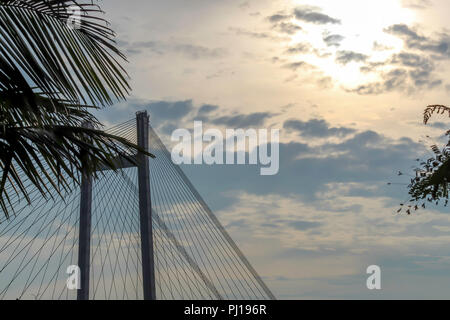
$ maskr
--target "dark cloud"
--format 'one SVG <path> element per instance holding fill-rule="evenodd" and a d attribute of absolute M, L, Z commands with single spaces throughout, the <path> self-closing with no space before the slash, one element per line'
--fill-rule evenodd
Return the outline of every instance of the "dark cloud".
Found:
<path fill-rule="evenodd" d="M 412 49 L 418 50 L 424 52 L 428 52 L 437 55 L 437 57 L 448 59 L 450 58 L 450 35 L 444 32 L 440 34 L 438 39 L 434 39 L 421 35 L 415 30 L 404 24 L 395 24 L 385 29 L 385 32 L 397 36 L 405 41 L 406 47 Z"/>
<path fill-rule="evenodd" d="M 338 51 L 336 54 L 336 62 L 345 65 L 352 62 L 365 62 L 368 58 L 368 56 L 360 53 L 358 53 L 351 51 Z"/>
<path fill-rule="evenodd" d="M 164 135 L 168 137 L 172 135 L 173 132 L 177 129 L 178 129 L 178 126 L 172 122 L 165 122 L 163 125 L 159 126 L 158 130 L 162 132 Z"/>
<path fill-rule="evenodd" d="M 164 101 L 150 102 L 146 107 L 152 117 L 155 117 L 159 119 L 170 120 L 177 120 L 181 119 L 191 112 L 194 108 L 192 100 L 187 100 L 183 101 L 171 102 Z"/>
<path fill-rule="evenodd" d="M 376 62 L 368 62 L 363 66 L 361 66 L 360 71 L 364 73 L 373 72 L 377 71 L 379 67 L 385 66 L 390 62 L 388 61 L 380 61 Z"/>
<path fill-rule="evenodd" d="M 291 54 L 302 54 L 310 52 L 312 49 L 311 45 L 308 43 L 299 43 L 294 46 L 291 47 L 286 50 L 286 53 Z"/>
<path fill-rule="evenodd" d="M 386 184 L 397 170 L 407 171 L 412 162 L 423 150 L 423 146 L 405 138 L 393 140 L 373 131 L 356 132 L 352 127 L 334 127 L 322 119 L 313 119 L 306 121 L 291 119 L 284 123 L 284 130 L 294 130 L 308 138 L 316 138 L 338 136 L 343 140 L 337 143 L 326 142 L 321 145 L 296 142 L 280 143 L 280 172 L 274 176 L 259 176 L 259 166 L 182 166 L 199 190 L 219 209 L 232 204 L 233 200 L 222 196 L 226 192 L 239 190 L 254 194 L 275 194 L 284 195 L 289 194 L 319 205 L 322 192 L 327 192 L 330 183 L 358 183 L 371 185 L 371 189 L 364 196 L 370 197 L 380 196 L 395 197 L 393 193 L 386 189 Z M 260 128 L 266 125 L 275 114 L 267 112 L 244 114 L 239 113 L 220 115 L 221 108 L 206 104 L 195 107 L 191 99 L 172 102 L 168 101 L 128 101 L 126 106 L 115 107 L 107 115 L 116 116 L 122 119 L 130 119 L 135 111 L 145 109 L 149 111 L 151 123 L 165 142 L 175 128 L 189 127 L 201 109 L 204 120 L 211 124 L 233 128 Z M 356 189 L 348 192 L 350 196 L 361 191 Z M 220 184 L 211 184 L 210 181 L 220 181 Z M 344 210 L 355 210 L 355 208 L 347 208 Z M 125 109 L 128 114 L 121 114 Z"/>
<path fill-rule="evenodd" d="M 298 132 L 301 136 L 309 138 L 317 138 L 340 137 L 344 137 L 356 132 L 354 129 L 343 127 L 330 127 L 330 124 L 324 120 L 320 119 L 312 119 L 306 122 L 299 120 L 291 119 L 284 122 L 284 129 L 293 130 Z"/>
<path fill-rule="evenodd" d="M 308 121 L 297 119 L 291 119 L 284 124 L 281 136 L 284 130 L 296 130 L 306 138 L 316 138 L 337 136 L 341 138 L 341 142 L 335 143 L 326 142 L 318 145 L 298 142 L 280 143 L 280 172 L 274 176 L 260 176 L 259 166 L 182 166 L 202 194 L 217 210 L 233 204 L 234 198 L 223 197 L 229 191 L 243 191 L 252 194 L 266 195 L 267 194 L 290 195 L 306 200 L 314 206 L 321 206 L 321 194 L 329 194 L 329 183 L 354 183 L 371 185 L 370 190 L 364 191 L 363 197 L 404 197 L 402 190 L 394 193 L 386 188 L 386 182 L 391 180 L 397 170 L 407 171 L 415 158 L 423 151 L 423 146 L 405 138 L 393 140 L 373 131 L 356 132 L 352 127 L 334 127 L 322 119 L 312 119 Z M 149 111 L 151 124 L 161 136 L 166 142 L 175 128 L 191 128 L 193 119 L 203 120 L 209 124 L 231 128 L 260 128 L 266 126 L 274 114 L 267 112 L 248 114 L 239 113 L 220 115 L 221 108 L 206 104 L 195 107 L 192 100 L 172 101 L 128 101 L 126 106 L 115 108 L 106 114 L 123 119 L 130 119 L 135 111 L 145 109 Z M 330 207 L 329 211 L 338 210 L 354 212 L 358 208 L 350 207 Z M 362 195 L 359 187 L 347 191 L 349 196 Z M 203 119 L 196 118 L 202 109 Z M 221 181 L 212 185 L 211 181 Z M 300 224 L 296 227 L 306 228 Z M 127 114 L 122 113 L 127 109 Z"/>
<path fill-rule="evenodd" d="M 288 20 L 292 19 L 293 15 L 287 15 L 283 13 L 277 13 L 266 18 L 271 24 L 272 22 L 272 29 L 273 29 L 281 33 L 292 35 L 302 30 L 301 26 L 298 25 L 289 21 Z"/>
<path fill-rule="evenodd" d="M 289 20 L 292 16 L 291 15 L 287 15 L 278 13 L 273 15 L 272 15 L 266 18 L 271 22 L 274 23 L 277 23 L 283 21 Z"/>
<path fill-rule="evenodd" d="M 183 168 L 199 188 L 202 194 L 220 209 L 233 204 L 233 199 L 224 198 L 222 194 L 232 191 L 241 191 L 257 195 L 276 194 L 283 196 L 289 195 L 303 199 L 313 205 L 320 206 L 322 197 L 329 192 L 329 184 L 336 183 L 353 183 L 366 185 L 371 187 L 364 191 L 363 196 L 368 198 L 380 196 L 404 200 L 406 190 L 389 188 L 386 183 L 391 181 L 397 170 L 408 171 L 414 160 L 424 149 L 422 145 L 414 142 L 408 138 L 393 140 L 373 131 L 366 131 L 353 134 L 350 138 L 338 143 L 327 143 L 317 146 L 296 142 L 280 143 L 280 170 L 277 175 L 261 177 L 257 166 L 183 166 Z M 362 196 L 361 187 L 346 191 L 348 196 Z M 340 209 L 353 212 L 358 208 L 349 207 Z M 210 181 L 221 181 L 212 189 Z"/>
<path fill-rule="evenodd" d="M 210 113 L 219 109 L 219 106 L 207 104 L 203 104 L 199 109 L 198 114 Z"/>
<path fill-rule="evenodd" d="M 238 114 L 230 116 L 210 117 L 208 122 L 218 125 L 222 125 L 226 126 L 230 128 L 246 128 L 262 126 L 266 120 L 272 117 L 273 115 L 272 113 L 264 112 L 256 112 L 258 113 L 246 114 Z"/>
<path fill-rule="evenodd" d="M 421 68 L 429 70 L 433 70 L 434 68 L 433 62 L 429 59 L 424 57 L 417 54 L 405 52 L 401 52 L 401 53 L 393 55 L 391 62 L 393 64 L 399 64 L 404 66 L 417 68 Z"/>
<path fill-rule="evenodd" d="M 273 26 L 274 29 L 282 33 L 284 33 L 290 35 L 296 34 L 298 32 L 302 30 L 303 29 L 299 26 L 295 24 L 288 22 L 282 22 Z"/>
<path fill-rule="evenodd" d="M 309 69 L 313 67 L 313 66 L 303 61 L 297 61 L 299 62 L 294 62 L 283 65 L 283 68 L 289 69 L 293 71 L 295 71 L 301 68 L 304 68 Z"/>
<path fill-rule="evenodd" d="M 426 57 L 411 53 L 402 53 L 393 56 L 392 63 L 395 64 L 399 64 L 403 66 L 413 68 L 409 71 L 409 75 L 414 87 L 425 87 L 429 89 L 432 89 L 441 85 L 443 81 L 439 79 L 433 79 L 433 71 L 435 70 L 435 66 L 432 60 Z"/>
<path fill-rule="evenodd" d="M 299 7 L 293 10 L 292 14 L 286 14 L 282 12 L 278 12 L 272 15 L 267 17 L 268 21 L 275 25 L 280 25 L 285 22 L 285 26 L 291 25 L 293 24 L 288 21 L 294 18 L 297 20 L 309 23 L 318 24 L 339 24 L 342 22 L 338 19 L 332 18 L 330 16 L 320 12 L 320 9 L 305 6 Z"/>
<path fill-rule="evenodd" d="M 328 57 L 332 55 L 332 53 L 322 51 L 316 48 L 313 48 L 311 44 L 304 42 L 303 43 L 299 43 L 288 48 L 285 52 L 287 54 L 303 54 L 312 53 L 317 56 L 317 57 L 322 58 Z M 296 65 L 294 65 L 291 67 L 295 67 Z M 298 65 L 297 66 L 299 66 L 302 64 Z M 312 65 L 309 66 L 312 67 Z"/>
<path fill-rule="evenodd" d="M 106 121 L 112 123 L 120 123 L 127 119 L 133 119 L 136 112 L 145 110 L 149 112 L 151 126 L 159 130 L 164 133 L 168 133 L 171 125 L 175 126 L 180 124 L 189 114 L 197 112 L 192 100 L 170 101 L 149 101 L 133 99 L 128 99 L 127 101 L 118 103 L 110 108 L 110 112 L 102 113 L 98 115 L 102 121 Z"/>
<path fill-rule="evenodd" d="M 345 37 L 341 35 L 337 34 L 332 34 L 330 35 L 324 36 L 324 38 L 323 39 L 327 46 L 334 46 L 339 47 L 341 42 L 342 41 L 346 38 Z"/>
<path fill-rule="evenodd" d="M 407 71 L 400 69 L 394 69 L 381 75 L 382 81 L 361 85 L 354 89 L 348 91 L 357 93 L 361 95 L 376 95 L 388 92 L 395 90 L 404 90 L 406 87 L 406 83 L 408 75 Z"/>
<path fill-rule="evenodd" d="M 420 78 L 420 75 L 415 81 L 415 85 L 418 87 L 423 87 L 427 89 L 434 89 L 440 87 L 443 83 L 443 81 L 439 79 L 430 81 L 431 80 L 425 80 Z M 411 76 L 414 78 L 414 75 Z"/>
<path fill-rule="evenodd" d="M 294 15 L 297 20 L 301 20 L 302 21 L 317 24 L 339 24 L 342 22 L 338 19 L 336 19 L 331 17 L 327 15 L 313 10 L 314 9 L 306 8 L 298 8 L 294 10 Z"/>
<path fill-rule="evenodd" d="M 123 102 L 111 107 L 111 112 L 102 115 L 101 119 L 113 123 L 125 119 L 131 119 L 135 112 L 145 110 L 149 112 L 152 127 L 165 134 L 170 136 L 174 129 L 188 126 L 192 126 L 192 121 L 202 121 L 209 124 L 231 128 L 240 128 L 244 129 L 251 128 L 260 128 L 264 126 L 264 123 L 277 114 L 268 112 L 242 113 L 236 112 L 229 114 L 224 113 L 220 106 L 209 104 L 202 104 L 196 107 L 192 100 L 170 101 L 142 101 L 130 99 L 129 101 Z"/>
<path fill-rule="evenodd" d="M 449 124 L 448 123 L 440 122 L 433 122 L 429 124 L 427 124 L 431 127 L 438 129 L 444 130 L 448 130 L 449 126 Z"/>
<path fill-rule="evenodd" d="M 385 51 L 393 49 L 391 48 L 393 47 L 389 47 L 385 45 L 379 43 L 375 41 L 373 45 L 373 50 L 376 51 Z"/>
<path fill-rule="evenodd" d="M 407 73 L 405 70 L 401 69 L 395 69 L 386 73 L 384 77 L 385 78 L 384 85 L 384 86 L 387 91 L 391 91 L 397 88 L 402 86 L 404 84 Z"/>
<path fill-rule="evenodd" d="M 395 24 L 385 29 L 385 32 L 404 38 L 411 40 L 422 41 L 428 40 L 427 39 L 423 37 L 418 35 L 418 33 L 406 25 L 404 24 Z"/>
<path fill-rule="evenodd" d="M 383 81 L 360 86 L 354 90 L 361 94 L 378 94 L 394 90 L 413 92 L 422 88 L 431 89 L 441 86 L 443 81 L 435 78 L 434 73 L 436 67 L 434 62 L 428 57 L 422 54 L 407 52 L 403 52 L 393 55 L 387 60 L 383 62 L 368 62 L 365 66 L 361 67 L 361 72 L 376 72 L 379 67 L 395 67 L 390 72 L 380 72 L 379 74 Z"/>

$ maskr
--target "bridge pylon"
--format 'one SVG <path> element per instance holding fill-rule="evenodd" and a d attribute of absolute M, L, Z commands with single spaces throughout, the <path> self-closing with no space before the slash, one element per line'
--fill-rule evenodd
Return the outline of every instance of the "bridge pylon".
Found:
<path fill-rule="evenodd" d="M 138 173 L 139 199 L 140 230 L 142 265 L 143 291 L 144 300 L 156 300 L 153 233 L 151 195 L 149 158 L 143 153 L 139 151 L 135 157 Z M 82 176 L 80 206 L 78 264 L 80 271 L 80 288 L 77 292 L 77 300 L 89 300 L 90 258 L 92 207 L 92 177 L 83 171 Z M 149 117 L 146 111 L 136 112 L 137 134 L 137 145 L 142 149 L 149 152 Z M 116 164 L 120 167 L 127 168 L 136 165 L 132 164 L 127 160 L 118 158 Z"/>

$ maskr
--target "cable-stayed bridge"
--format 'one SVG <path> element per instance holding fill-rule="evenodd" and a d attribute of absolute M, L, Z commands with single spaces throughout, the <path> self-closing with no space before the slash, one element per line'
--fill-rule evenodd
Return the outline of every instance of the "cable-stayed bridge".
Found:
<path fill-rule="evenodd" d="M 14 215 L 8 220 L 1 218 L 0 231 L 0 299 L 234 299 L 275 299 L 273 295 L 180 168 L 172 163 L 170 154 L 149 123 L 147 113 L 139 112 L 137 117 L 107 130 L 108 133 L 123 137 L 147 150 L 156 156 L 153 160 L 142 154 L 135 155 L 137 165 L 118 157 L 119 171 L 100 170 L 96 179 L 83 175 L 81 188 L 64 191 L 63 198 L 55 195 L 47 200 L 28 184 L 32 204 L 18 197 L 11 199 Z M 79 266 L 81 271 L 81 290 L 69 290 L 66 283 L 69 276 L 67 268 L 73 265 Z"/>

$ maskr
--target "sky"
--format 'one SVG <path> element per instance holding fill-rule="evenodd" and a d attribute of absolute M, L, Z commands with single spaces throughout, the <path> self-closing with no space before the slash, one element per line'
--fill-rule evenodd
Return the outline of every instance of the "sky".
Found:
<path fill-rule="evenodd" d="M 177 128 L 193 129 L 193 120 L 202 120 L 206 128 L 280 128 L 280 172 L 274 176 L 260 176 L 256 166 L 182 166 L 185 172 L 272 291 L 279 299 L 339 299 L 448 298 L 450 294 L 450 216 L 445 208 L 428 208 L 410 216 L 396 214 L 400 203 L 408 199 L 405 183 L 409 182 L 409 176 L 397 176 L 398 171 L 412 174 L 416 157 L 431 156 L 428 146 L 440 140 L 447 127 L 445 117 L 434 118 L 431 125 L 423 126 L 423 109 L 429 104 L 445 104 L 450 90 L 450 82 L 445 75 L 450 66 L 450 31 L 447 24 L 450 2 L 443 0 L 340 0 L 301 1 L 297 0 L 167 0 L 107 0 L 101 4 L 117 35 L 118 45 L 130 61 L 125 64 L 133 91 L 128 99 L 98 113 L 99 118 L 108 126 L 133 118 L 136 111 L 147 110 L 153 127 L 170 147 L 170 134 Z M 382 290 L 368 290 L 366 268 L 371 265 L 381 266 Z"/>

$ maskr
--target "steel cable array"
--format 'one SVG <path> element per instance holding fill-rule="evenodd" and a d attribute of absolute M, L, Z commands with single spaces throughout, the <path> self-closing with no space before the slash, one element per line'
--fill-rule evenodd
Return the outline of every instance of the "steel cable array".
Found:
<path fill-rule="evenodd" d="M 272 294 L 196 190 L 179 166 L 173 164 L 169 153 L 155 131 L 149 127 L 150 152 L 157 157 L 150 160 L 150 178 L 152 209 L 156 292 L 159 299 L 275 299 Z M 80 192 L 78 187 L 64 191 L 64 198 L 54 195 L 46 199 L 28 183 L 32 205 L 21 199 L 12 199 L 15 215 L 8 220 L 0 221 L 0 299 L 76 299 L 76 291 L 67 289 L 66 283 L 68 266 L 77 264 L 80 205 Z M 138 168 L 128 168 L 117 171 L 101 171 L 93 184 L 90 285 L 90 299 L 143 299 L 139 219 Z M 106 132 L 118 135 L 136 143 L 136 123 L 134 119 L 111 128 Z"/>

